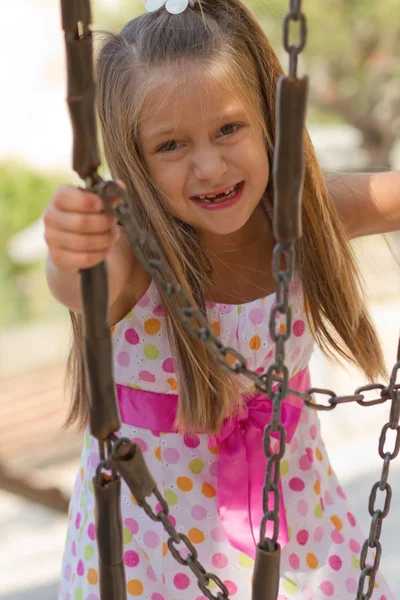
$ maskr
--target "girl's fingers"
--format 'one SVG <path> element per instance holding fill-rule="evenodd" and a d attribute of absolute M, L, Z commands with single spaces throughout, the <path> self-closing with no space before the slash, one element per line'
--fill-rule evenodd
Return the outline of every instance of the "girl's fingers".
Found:
<path fill-rule="evenodd" d="M 107 252 L 120 236 L 119 227 L 115 225 L 110 229 L 103 233 L 97 234 L 82 234 L 69 231 L 63 231 L 57 228 L 49 227 L 45 228 L 45 238 L 46 242 L 50 248 L 54 248 L 61 249 L 73 252 Z"/>
<path fill-rule="evenodd" d="M 76 272 L 81 269 L 89 268 L 94 266 L 105 260 L 107 252 L 73 252 L 58 248 L 53 248 L 49 253 L 53 264 L 54 264 L 64 271 L 69 272 Z"/>
<path fill-rule="evenodd" d="M 90 213 L 103 211 L 104 207 L 100 197 L 95 194 L 70 186 L 61 186 L 55 192 L 52 199 L 52 205 L 56 208 L 62 211 L 76 213 Z"/>
<path fill-rule="evenodd" d="M 44 220 L 46 228 L 52 228 L 67 232 L 83 233 L 88 234 L 99 234 L 108 232 L 117 221 L 116 217 L 108 213 L 70 212 L 59 210 L 53 206 L 49 206 L 44 215 Z"/>

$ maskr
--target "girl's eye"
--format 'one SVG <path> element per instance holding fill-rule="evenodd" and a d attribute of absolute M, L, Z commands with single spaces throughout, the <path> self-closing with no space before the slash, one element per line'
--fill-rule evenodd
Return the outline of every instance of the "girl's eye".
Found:
<path fill-rule="evenodd" d="M 219 131 L 221 132 L 223 136 L 229 135 L 236 132 L 241 126 L 241 124 L 237 123 L 229 123 L 221 127 Z"/>
<path fill-rule="evenodd" d="M 179 142 L 175 140 L 169 140 L 169 141 L 161 145 L 157 150 L 157 152 L 167 152 L 165 153 L 176 151 L 179 147 Z"/>

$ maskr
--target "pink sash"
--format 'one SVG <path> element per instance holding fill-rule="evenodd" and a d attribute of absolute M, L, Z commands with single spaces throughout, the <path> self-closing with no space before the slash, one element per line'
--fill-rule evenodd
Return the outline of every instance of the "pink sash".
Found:
<path fill-rule="evenodd" d="M 262 502 L 266 463 L 263 446 L 263 434 L 265 427 L 272 420 L 272 402 L 265 395 L 255 392 L 245 396 L 246 404 L 241 414 L 234 420 L 226 422 L 218 435 L 209 435 L 209 447 L 220 446 L 218 470 L 218 510 L 224 531 L 231 545 L 240 551 L 254 558 L 257 545 L 259 541 L 260 526 L 263 515 Z M 174 394 L 166 394 L 137 389 L 117 384 L 117 390 L 122 422 L 131 425 L 151 430 L 160 433 L 175 433 L 174 424 L 178 400 L 178 396 Z M 298 425 L 303 405 L 302 399 L 288 395 L 282 404 L 282 423 L 286 432 L 286 442 L 290 443 Z M 280 502 L 280 521 L 278 541 L 282 548 L 288 541 L 288 530 L 281 482 L 279 478 Z M 289 386 L 302 391 L 311 387 L 308 366 L 290 380 Z M 273 522 L 267 521 L 266 536 L 272 537 Z M 273 494 L 270 494 L 270 506 L 273 506 Z M 272 437 L 278 437 L 272 433 Z"/>

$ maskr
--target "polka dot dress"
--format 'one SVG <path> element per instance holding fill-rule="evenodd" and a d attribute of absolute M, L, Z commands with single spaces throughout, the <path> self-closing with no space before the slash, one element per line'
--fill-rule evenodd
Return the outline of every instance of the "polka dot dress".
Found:
<path fill-rule="evenodd" d="M 295 434 L 288 445 L 281 466 L 281 479 L 290 539 L 282 551 L 280 586 L 278 600 L 355 600 L 358 585 L 360 548 L 366 536 L 360 530 L 330 464 L 321 437 L 317 413 L 304 407 Z M 230 545 L 221 524 L 217 502 L 219 448 L 211 445 L 207 435 L 180 436 L 174 433 L 158 433 L 124 423 L 118 433 L 139 443 L 151 472 L 170 507 L 170 519 L 179 532 L 184 532 L 198 551 L 199 558 L 206 570 L 216 573 L 229 589 L 231 599 L 250 600 L 253 559 Z M 176 562 L 167 549 L 167 535 L 159 523 L 152 522 L 137 504 L 123 481 L 121 502 L 127 597 L 145 600 L 206 600 L 190 570 Z M 113 330 L 115 381 L 124 386 L 166 394 L 179 394 L 179 386 L 168 340 L 164 314 L 157 288 L 152 282 L 147 292 L 131 312 Z M 94 500 L 92 479 L 99 460 L 97 442 L 86 430 L 80 468 L 70 505 L 68 530 L 58 600 L 100 600 L 97 546 L 94 519 Z M 266 371 L 274 359 L 274 345 L 269 334 L 269 314 L 275 302 L 275 294 L 243 305 L 207 304 L 207 314 L 212 327 L 224 344 L 235 347 L 246 357 L 249 367 L 259 373 Z M 295 279 L 291 282 L 292 334 L 286 344 L 286 362 L 291 377 L 308 366 L 314 343 L 306 320 L 300 284 Z M 373 600 L 394 600 L 380 572 L 377 577 Z M 217 588 L 212 582 L 210 588 L 216 596 Z"/>

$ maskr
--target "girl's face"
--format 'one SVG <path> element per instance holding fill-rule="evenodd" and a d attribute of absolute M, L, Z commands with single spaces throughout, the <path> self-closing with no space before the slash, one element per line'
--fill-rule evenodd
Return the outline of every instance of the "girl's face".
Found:
<path fill-rule="evenodd" d="M 184 84 L 173 68 L 152 71 L 152 87 L 144 103 L 139 122 L 139 135 L 144 159 L 151 175 L 164 197 L 172 214 L 195 227 L 205 234 L 219 234 L 224 235 L 238 231 L 248 222 L 260 201 L 268 183 L 269 175 L 269 164 L 262 131 L 254 108 L 247 106 L 235 93 L 228 89 L 221 77 L 208 77 L 203 74 L 186 78 Z"/>

